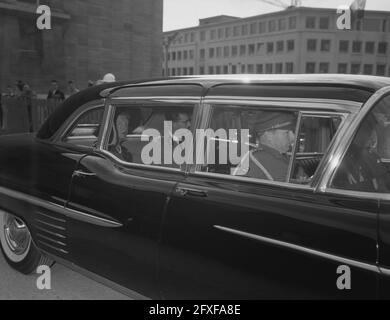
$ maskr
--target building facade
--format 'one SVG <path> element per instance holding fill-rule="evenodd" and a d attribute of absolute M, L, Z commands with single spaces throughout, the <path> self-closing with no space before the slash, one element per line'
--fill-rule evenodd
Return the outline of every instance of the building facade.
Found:
<path fill-rule="evenodd" d="M 339 73 L 390 76 L 390 12 L 378 11 L 366 11 L 364 19 L 360 21 L 354 20 L 351 30 L 338 30 L 337 25 L 338 14 L 335 9 L 328 9 L 297 7 L 278 12 L 245 18 L 226 16 L 219 16 L 201 20 L 197 27 L 171 31 L 164 33 L 164 53 L 163 74 L 169 75 L 258 73 Z"/>
<path fill-rule="evenodd" d="M 47 89 L 52 79 L 56 79 L 64 86 L 67 80 L 74 80 L 80 88 L 86 87 L 88 80 L 101 79 L 105 73 L 114 73 L 118 79 L 123 80 L 156 76 L 161 76 L 161 57 L 160 53 L 162 33 L 163 0 L 98 0 L 94 1 L 76 0 L 40 0 L 41 4 L 49 5 L 52 11 L 52 30 L 37 30 L 36 21 L 38 16 L 36 12 L 37 0 L 0 0 L 0 89 L 19 80 L 29 83 L 34 90 L 42 92 Z"/>

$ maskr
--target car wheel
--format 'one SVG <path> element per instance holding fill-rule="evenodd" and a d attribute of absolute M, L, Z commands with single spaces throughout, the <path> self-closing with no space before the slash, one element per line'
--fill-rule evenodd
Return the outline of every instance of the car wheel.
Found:
<path fill-rule="evenodd" d="M 30 231 L 26 223 L 21 219 L 11 214 L 1 211 L 0 212 L 0 241 L 1 249 L 6 260 L 9 265 L 16 270 L 24 274 L 30 274 L 35 272 L 39 266 L 44 265 L 51 267 L 54 263 L 52 259 L 42 254 L 35 245 L 32 240 Z"/>

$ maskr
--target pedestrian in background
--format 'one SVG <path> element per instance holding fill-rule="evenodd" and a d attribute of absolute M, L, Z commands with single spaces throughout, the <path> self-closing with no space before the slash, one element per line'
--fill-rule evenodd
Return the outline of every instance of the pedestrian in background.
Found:
<path fill-rule="evenodd" d="M 33 105 L 33 101 L 36 97 L 36 95 L 32 90 L 28 84 L 25 84 L 22 91 L 21 98 L 25 105 L 27 109 L 28 120 L 29 132 L 33 132 L 34 131 L 33 120 L 33 109 L 32 111 Z"/>
<path fill-rule="evenodd" d="M 69 96 L 71 96 L 79 92 L 80 91 L 75 85 L 73 80 L 69 80 L 71 81 L 68 81 L 68 92 Z"/>
<path fill-rule="evenodd" d="M 65 99 L 65 94 L 59 89 L 59 85 L 57 80 L 53 80 L 51 83 L 51 89 L 48 94 L 47 99 L 48 100 L 53 100 L 58 103 L 59 102 L 63 102 Z"/>

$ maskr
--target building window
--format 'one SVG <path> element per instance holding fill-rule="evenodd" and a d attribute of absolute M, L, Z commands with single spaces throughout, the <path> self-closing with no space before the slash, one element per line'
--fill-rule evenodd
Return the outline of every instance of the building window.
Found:
<path fill-rule="evenodd" d="M 216 56 L 217 58 L 221 58 L 222 56 L 222 47 L 217 47 L 216 50 Z"/>
<path fill-rule="evenodd" d="M 276 49 L 278 53 L 280 53 L 284 52 L 284 41 L 277 41 L 276 45 Z"/>
<path fill-rule="evenodd" d="M 317 39 L 308 39 L 307 42 L 307 51 L 316 51 L 317 49 Z"/>
<path fill-rule="evenodd" d="M 364 65 L 364 69 L 363 71 L 365 75 L 372 75 L 373 73 L 373 65 L 371 64 L 366 64 Z"/>
<path fill-rule="evenodd" d="M 221 66 L 216 66 L 216 74 L 221 74 Z"/>
<path fill-rule="evenodd" d="M 189 38 L 189 34 L 187 32 L 184 36 L 184 43 L 188 43 Z"/>
<path fill-rule="evenodd" d="M 268 23 L 268 31 L 271 32 L 275 32 L 276 30 L 276 21 L 274 20 L 270 20 Z"/>
<path fill-rule="evenodd" d="M 370 54 L 374 54 L 375 50 L 375 43 L 370 41 L 371 42 L 366 42 L 365 47 L 365 53 Z"/>
<path fill-rule="evenodd" d="M 297 17 L 295 16 L 291 17 L 289 17 L 289 28 L 290 30 L 295 29 L 296 29 L 297 23 Z"/>
<path fill-rule="evenodd" d="M 230 27 L 226 27 L 225 30 L 225 37 L 228 38 L 231 36 L 231 28 Z"/>
<path fill-rule="evenodd" d="M 248 35 L 248 25 L 244 24 L 246 25 L 242 25 L 241 30 L 242 28 L 242 35 L 244 36 Z"/>
<path fill-rule="evenodd" d="M 263 20 L 261 23 L 260 21 L 258 25 L 259 29 L 259 33 L 261 34 L 266 32 L 266 24 Z"/>
<path fill-rule="evenodd" d="M 330 50 L 331 45 L 331 41 L 329 40 L 321 40 L 321 51 L 324 52 L 329 52 Z"/>
<path fill-rule="evenodd" d="M 195 41 L 195 33 L 193 32 L 191 32 L 190 37 L 190 41 L 193 42 Z"/>
<path fill-rule="evenodd" d="M 223 70 L 224 74 L 228 74 L 229 72 L 229 66 L 228 65 L 224 65 L 223 68 Z"/>
<path fill-rule="evenodd" d="M 214 58 L 215 54 L 215 49 L 213 48 L 209 48 L 209 58 Z"/>
<path fill-rule="evenodd" d="M 183 74 L 184 76 L 188 75 L 188 71 L 186 67 L 184 67 L 183 70 Z"/>
<path fill-rule="evenodd" d="M 254 74 L 255 72 L 254 65 L 252 64 L 248 64 L 247 69 L 248 67 L 248 73 L 250 74 Z"/>
<path fill-rule="evenodd" d="M 241 65 L 241 74 L 245 74 L 246 72 L 246 66 L 245 65 Z"/>
<path fill-rule="evenodd" d="M 376 70 L 376 74 L 379 76 L 385 76 L 386 69 L 386 65 L 384 64 L 377 64 Z"/>
<path fill-rule="evenodd" d="M 240 29 L 239 26 L 234 26 L 233 31 L 233 36 L 235 36 L 235 37 L 240 35 L 240 31 L 239 33 Z"/>
<path fill-rule="evenodd" d="M 188 58 L 188 51 L 186 50 L 184 51 L 183 52 L 183 60 L 187 60 Z"/>
<path fill-rule="evenodd" d="M 176 59 L 176 52 L 172 52 L 172 60 L 175 61 Z"/>
<path fill-rule="evenodd" d="M 282 19 L 279 19 L 278 22 L 278 29 L 279 31 L 283 31 L 286 30 L 286 21 L 283 17 Z"/>
<path fill-rule="evenodd" d="M 250 26 L 250 34 L 253 35 L 256 33 L 256 25 L 257 27 L 256 23 L 251 23 Z"/>
<path fill-rule="evenodd" d="M 237 74 L 237 66 L 236 65 L 232 65 L 232 74 Z"/>
<path fill-rule="evenodd" d="M 222 39 L 223 37 L 223 31 L 225 31 L 221 28 L 219 28 L 218 31 L 218 39 Z"/>
<path fill-rule="evenodd" d="M 273 72 L 273 65 L 272 63 L 268 63 L 267 62 L 266 67 L 265 73 L 268 74 L 272 74 Z"/>
<path fill-rule="evenodd" d="M 256 73 L 259 74 L 263 74 L 264 70 L 263 69 L 263 64 L 257 64 L 256 67 Z"/>
<path fill-rule="evenodd" d="M 189 53 L 189 59 L 192 60 L 194 59 L 194 50 L 190 50 Z"/>
<path fill-rule="evenodd" d="M 345 40 L 341 40 L 339 43 L 339 52 L 342 53 L 348 53 L 349 51 L 349 41 Z"/>
<path fill-rule="evenodd" d="M 205 31 L 201 31 L 200 34 L 200 41 L 205 41 L 206 39 L 206 32 Z"/>
<path fill-rule="evenodd" d="M 171 69 L 171 74 L 172 76 L 176 76 L 176 69 L 174 68 Z"/>
<path fill-rule="evenodd" d="M 272 42 L 268 42 L 267 45 L 267 54 L 270 54 L 274 52 L 274 43 Z"/>
<path fill-rule="evenodd" d="M 229 57 L 229 46 L 225 46 L 224 49 L 224 56 L 225 58 Z"/>
<path fill-rule="evenodd" d="M 355 53 L 361 53 L 362 49 L 362 42 L 360 41 L 353 41 L 352 46 L 352 52 Z"/>
<path fill-rule="evenodd" d="M 257 43 L 257 54 L 261 54 L 261 51 L 264 46 L 264 43 Z"/>
<path fill-rule="evenodd" d="M 316 17 L 307 17 L 306 20 L 306 28 L 309 29 L 315 29 L 316 27 Z"/>
<path fill-rule="evenodd" d="M 388 45 L 387 42 L 379 42 L 378 47 L 378 54 L 385 55 L 387 54 L 387 49 Z"/>
<path fill-rule="evenodd" d="M 248 55 L 251 56 L 255 55 L 255 44 L 249 44 L 248 47 Z"/>
<path fill-rule="evenodd" d="M 246 45 L 240 45 L 240 56 L 245 56 L 246 54 Z"/>
<path fill-rule="evenodd" d="M 181 74 L 181 68 L 177 68 L 177 75 L 180 76 Z"/>
<path fill-rule="evenodd" d="M 351 63 L 351 73 L 354 74 L 360 74 L 361 70 L 360 71 L 361 67 L 361 64 L 357 63 L 353 63 L 352 65 Z"/>
<path fill-rule="evenodd" d="M 213 75 L 214 73 L 214 67 L 213 66 L 209 66 L 208 70 L 208 74 Z"/>
<path fill-rule="evenodd" d="M 200 49 L 200 59 L 205 59 L 205 49 Z"/>
<path fill-rule="evenodd" d="M 293 40 L 288 40 L 287 43 L 287 51 L 294 51 L 295 49 L 295 41 Z"/>
<path fill-rule="evenodd" d="M 233 47 L 232 45 L 232 57 L 236 57 L 238 54 L 238 46 L 234 45 Z"/>
<path fill-rule="evenodd" d="M 276 63 L 275 66 L 275 73 L 280 74 L 284 73 L 283 72 L 283 63 Z"/>
<path fill-rule="evenodd" d="M 291 74 L 294 73 L 294 64 L 291 62 L 287 63 L 286 64 L 286 72 L 287 74 Z"/>
<path fill-rule="evenodd" d="M 183 60 L 182 59 L 182 53 L 180 50 L 177 55 L 178 62 L 179 61 Z"/>
<path fill-rule="evenodd" d="M 194 69 L 195 68 L 191 67 L 189 69 L 189 75 L 194 75 Z"/>
<path fill-rule="evenodd" d="M 216 31 L 217 30 L 213 29 L 211 30 L 210 31 L 210 40 L 215 40 L 216 36 Z"/>
<path fill-rule="evenodd" d="M 311 73 L 315 73 L 316 71 L 316 63 L 312 62 L 308 62 L 307 64 L 306 62 L 306 73 L 311 74 Z"/>
<path fill-rule="evenodd" d="M 199 68 L 199 71 L 200 75 L 204 75 L 205 73 L 205 66 L 204 68 L 203 66 Z"/>
<path fill-rule="evenodd" d="M 329 17 L 321 17 L 320 20 L 320 24 L 319 28 L 324 30 L 329 29 L 330 21 Z"/>
<path fill-rule="evenodd" d="M 371 19 L 365 18 L 364 20 L 363 27 L 363 31 L 381 32 L 381 20 L 377 19 Z"/>
<path fill-rule="evenodd" d="M 319 69 L 319 73 L 329 73 L 330 65 L 329 63 L 320 63 Z"/>
<path fill-rule="evenodd" d="M 348 72 L 348 64 L 346 63 L 339 63 L 338 66 L 338 73 L 341 74 L 347 74 Z"/>

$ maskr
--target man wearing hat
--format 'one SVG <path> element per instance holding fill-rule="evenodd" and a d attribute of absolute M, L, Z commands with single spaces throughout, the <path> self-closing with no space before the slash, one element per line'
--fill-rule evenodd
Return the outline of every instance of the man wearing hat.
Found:
<path fill-rule="evenodd" d="M 244 175 L 248 177 L 263 180 L 283 182 L 287 182 L 287 178 L 290 160 L 288 153 L 292 151 L 295 140 L 296 119 L 295 115 L 291 113 L 260 112 L 248 112 L 247 117 L 248 125 L 251 136 L 251 145 L 256 147 L 252 150 L 244 157 L 249 157 L 249 169 L 237 168 L 233 175 Z"/>

